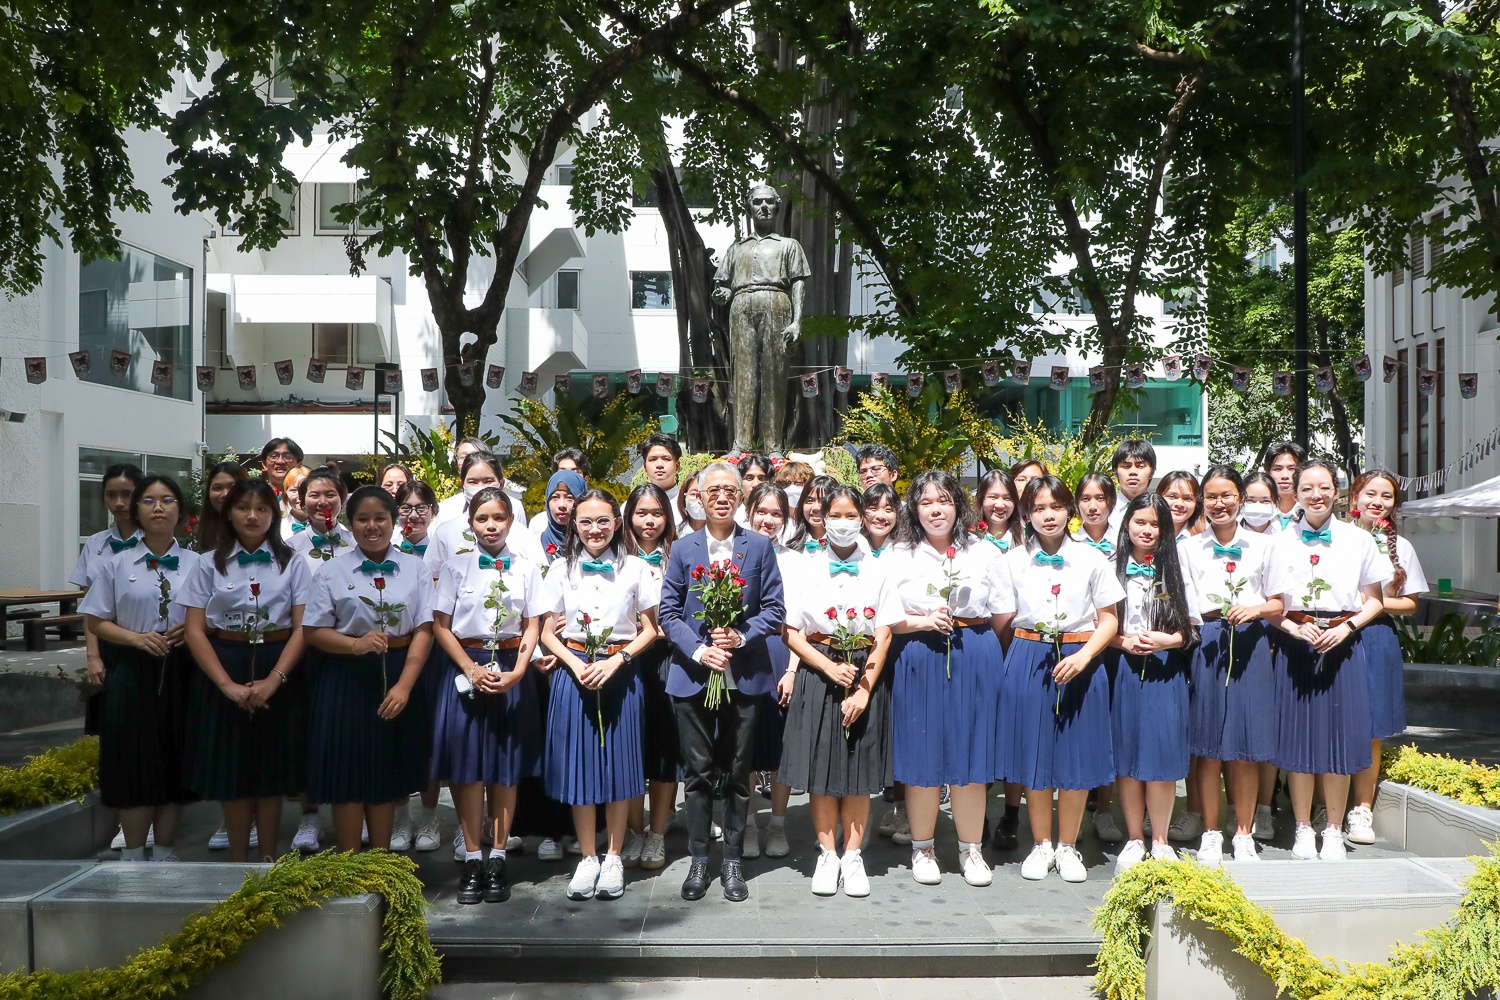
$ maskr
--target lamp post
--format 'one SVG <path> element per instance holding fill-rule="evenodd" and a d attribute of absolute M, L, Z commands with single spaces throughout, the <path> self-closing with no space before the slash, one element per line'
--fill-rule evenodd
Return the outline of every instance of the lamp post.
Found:
<path fill-rule="evenodd" d="M 397 412 L 396 405 L 400 390 L 399 365 L 395 363 L 385 362 L 375 364 L 373 428 L 374 433 L 372 454 L 378 455 L 380 450 L 379 439 L 380 428 L 379 423 L 380 414 L 379 410 L 381 395 L 390 395 L 393 400 L 393 415 Z M 398 424 L 392 428 L 399 434 Z"/>

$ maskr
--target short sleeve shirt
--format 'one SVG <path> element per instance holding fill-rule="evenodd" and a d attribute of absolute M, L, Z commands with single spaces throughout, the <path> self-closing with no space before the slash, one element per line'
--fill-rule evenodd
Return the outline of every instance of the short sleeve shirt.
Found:
<path fill-rule="evenodd" d="M 335 523 L 333 532 L 326 536 L 317 534 L 316 529 L 310 526 L 306 529 L 293 535 L 287 543 L 297 557 L 307 563 L 309 569 L 315 574 L 321 571 L 327 564 L 357 549 L 351 530 L 341 523 Z"/>
<path fill-rule="evenodd" d="M 847 560 L 837 560 L 827 548 L 809 555 L 798 556 L 799 580 L 786 586 L 787 626 L 809 633 L 832 633 L 836 620 L 853 633 L 873 636 L 875 628 L 893 626 L 904 620 L 905 614 L 885 562 L 872 557 L 865 548 L 857 546 Z M 846 564 L 853 564 L 858 572 L 849 573 Z M 836 612 L 831 619 L 828 611 Z"/>
<path fill-rule="evenodd" d="M 111 540 L 117 544 L 130 541 L 119 535 L 113 524 L 109 529 L 95 533 L 87 539 L 81 549 L 73 570 L 68 579 L 69 584 L 82 588 L 92 586 L 95 577 L 100 571 L 105 563 L 115 555 L 115 547 L 111 546 Z M 130 537 L 136 540 L 134 548 L 141 545 L 142 534 L 138 531 Z"/>
<path fill-rule="evenodd" d="M 1393 579 L 1394 571 L 1388 558 L 1380 554 L 1370 533 L 1336 518 L 1330 518 L 1324 525 L 1330 533 L 1331 541 L 1304 540 L 1304 532 L 1311 530 L 1303 520 L 1276 537 L 1271 559 L 1272 569 L 1268 593 L 1281 593 L 1287 610 L 1350 612 L 1359 610 L 1363 604 L 1360 588 L 1374 584 L 1383 585 Z"/>
<path fill-rule="evenodd" d="M 1180 561 L 1186 574 L 1191 577 L 1199 600 L 1197 609 L 1200 614 L 1223 610 L 1223 600 L 1233 605 L 1252 606 L 1263 604 L 1267 599 L 1274 538 L 1237 525 L 1235 534 L 1227 545 L 1219 543 L 1212 530 L 1185 539 L 1178 547 Z"/>
<path fill-rule="evenodd" d="M 185 608 L 204 608 L 208 627 L 230 631 L 246 631 L 258 618 L 264 631 L 282 630 L 292 627 L 292 608 L 306 604 L 311 592 L 312 575 L 305 558 L 292 557 L 284 570 L 278 566 L 269 546 L 264 543 L 251 555 L 268 554 L 271 561 L 240 562 L 239 556 L 247 553 L 237 542 L 226 558 L 225 571 L 220 573 L 211 554 L 202 556 L 187 576 L 179 600 Z"/>
<path fill-rule="evenodd" d="M 78 609 L 82 613 L 113 622 L 130 631 L 140 633 L 163 631 L 184 623 L 185 610 L 178 600 L 187 578 L 200 557 L 175 543 L 163 556 L 176 562 L 175 569 L 157 561 L 142 543 L 131 549 L 126 549 L 102 562 L 100 571 Z"/>
<path fill-rule="evenodd" d="M 953 559 L 924 541 L 915 545 L 901 545 L 881 560 L 889 562 L 888 571 L 892 577 L 904 614 L 928 614 L 946 605 L 956 618 L 985 618 L 1015 610 L 1004 561 L 992 558 L 994 547 L 978 537 L 961 548 L 957 548 Z M 946 601 L 941 595 L 940 590 L 952 586 L 952 591 Z"/>
<path fill-rule="evenodd" d="M 1086 544 L 1067 537 L 1056 554 L 1063 558 L 1063 564 L 1037 561 L 1042 550 L 1033 544 L 1017 547 L 1007 554 L 1005 562 L 1013 587 L 1014 627 L 1034 630 L 1039 622 L 1050 624 L 1062 632 L 1091 630 L 1100 610 L 1116 605 L 1125 598 L 1125 592 L 1116 575 L 1113 562 L 1101 552 Z"/>
<path fill-rule="evenodd" d="M 314 576 L 311 595 L 304 612 L 303 625 L 309 627 L 329 627 L 348 635 L 358 636 L 373 631 L 383 631 L 396 636 L 406 635 L 432 619 L 433 588 L 420 559 L 400 552 L 393 545 L 379 562 L 395 567 L 366 571 L 365 564 L 375 565 L 356 547 L 332 559 Z"/>
<path fill-rule="evenodd" d="M 432 610 L 450 615 L 452 632 L 461 639 L 513 638 L 522 635 L 525 619 L 538 617 L 546 611 L 542 574 L 535 562 L 518 556 L 507 546 L 501 550 L 493 566 L 481 566 L 479 557 L 485 553 L 476 549 L 455 557 L 443 565 Z M 486 608 L 485 602 L 495 600 L 496 607 Z M 503 606 L 503 620 L 496 626 Z"/>
<path fill-rule="evenodd" d="M 590 616 L 589 628 L 597 636 L 607 627 L 612 630 L 608 641 L 612 643 L 630 640 L 638 634 L 637 615 L 655 609 L 661 587 L 650 580 L 650 567 L 636 556 L 615 556 L 605 552 L 599 561 L 608 561 L 614 568 L 606 572 L 583 569 L 582 557 L 571 568 L 565 560 L 559 559 L 552 564 L 544 583 L 546 611 L 564 618 L 562 637 L 579 641 L 584 640 L 584 629 L 579 620 L 584 613 Z"/>

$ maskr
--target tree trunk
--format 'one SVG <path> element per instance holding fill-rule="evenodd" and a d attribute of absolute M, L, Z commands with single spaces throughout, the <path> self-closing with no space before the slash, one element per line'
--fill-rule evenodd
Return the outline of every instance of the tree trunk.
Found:
<path fill-rule="evenodd" d="M 1336 384 L 1327 395 L 1335 444 L 1343 467 L 1351 482 L 1360 472 L 1357 448 L 1353 438 L 1350 416 Z M 1329 341 L 1329 321 L 1323 317 L 1317 317 L 1316 322 L 1318 349 L 1316 363 L 1320 366 L 1328 366 L 1335 363 Z"/>
<path fill-rule="evenodd" d="M 1457 140 L 1458 151 L 1480 221 L 1491 247 L 1490 264 L 1493 280 L 1492 289 L 1500 290 L 1500 190 L 1490 173 L 1485 147 L 1486 136 L 1481 133 L 1474 102 L 1471 76 L 1452 69 L 1441 74 Z"/>

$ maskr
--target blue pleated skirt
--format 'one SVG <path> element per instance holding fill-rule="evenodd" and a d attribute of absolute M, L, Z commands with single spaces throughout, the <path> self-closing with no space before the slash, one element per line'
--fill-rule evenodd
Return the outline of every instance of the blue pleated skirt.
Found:
<path fill-rule="evenodd" d="M 1116 661 L 1111 708 L 1112 747 L 1117 774 L 1141 781 L 1175 781 L 1187 777 L 1191 755 L 1189 743 L 1189 666 L 1187 654 L 1178 649 L 1142 656 L 1111 650 L 1104 655 Z"/>
<path fill-rule="evenodd" d="M 1273 652 L 1273 630 L 1259 619 L 1236 628 L 1233 646 L 1233 667 L 1229 668 L 1229 628 L 1223 620 L 1209 620 L 1201 625 L 1201 641 L 1191 654 L 1191 712 L 1190 741 L 1192 754 L 1212 760 L 1262 762 L 1272 760 L 1277 741 L 1276 674 Z"/>
<path fill-rule="evenodd" d="M 1389 618 L 1383 616 L 1360 631 L 1366 656 L 1368 692 L 1371 712 L 1373 738 L 1385 739 L 1403 733 L 1406 728 L 1404 689 L 1404 667 L 1397 633 Z"/>
<path fill-rule="evenodd" d="M 571 672 L 560 664 L 551 677 L 543 774 L 545 791 L 549 797 L 567 805 L 598 805 L 635 798 L 645 793 L 642 730 L 643 693 L 639 676 L 633 667 L 622 668 L 598 691 L 584 689 Z"/>
<path fill-rule="evenodd" d="M 778 771 L 783 754 L 784 735 L 788 710 L 780 705 L 775 690 L 764 696 L 758 721 L 752 753 L 751 771 Z M 790 650 L 779 636 L 771 636 L 765 642 L 772 666 L 772 676 L 778 679 L 786 672 L 790 662 Z"/>
<path fill-rule="evenodd" d="M 1363 631 L 1320 658 L 1306 642 L 1290 637 L 1278 644 L 1277 681 L 1278 730 L 1277 749 L 1272 759 L 1281 769 L 1300 774 L 1355 774 L 1371 764 L 1371 718 Z"/>
<path fill-rule="evenodd" d="M 1052 643 L 1015 637 L 1006 655 L 1002 707 L 1003 750 L 995 776 L 1034 789 L 1086 790 L 1112 783 L 1116 776 L 1113 748 L 1110 679 L 1102 657 L 1060 688 L 1051 675 L 1058 659 Z M 1063 658 L 1083 647 L 1075 643 L 1061 645 Z"/>
<path fill-rule="evenodd" d="M 948 648 L 945 636 L 933 630 L 897 636 L 891 667 L 892 679 L 891 740 L 892 768 L 895 781 L 924 788 L 989 782 L 995 778 L 997 720 L 1000 712 L 1003 658 L 999 641 L 988 623 L 978 626 L 956 627 L 952 634 L 951 678 L 948 674 Z"/>
<path fill-rule="evenodd" d="M 377 714 L 388 690 L 398 682 L 405 667 L 407 649 L 390 649 L 383 665 L 380 653 L 355 656 L 323 654 L 310 672 L 307 794 L 311 801 L 330 804 L 379 804 L 394 801 L 422 789 L 426 783 L 430 736 L 425 686 L 418 680 L 402 713 L 387 721 Z"/>
<path fill-rule="evenodd" d="M 438 685 L 429 778 L 459 785 L 478 783 L 511 786 L 540 773 L 542 739 L 536 690 L 529 671 L 522 681 L 500 694 L 486 694 L 476 691 L 460 696 L 453 683 L 461 671 L 448 657 L 441 662 L 446 672 L 445 683 Z M 495 662 L 501 670 L 514 669 L 517 650 L 496 651 Z M 488 664 L 492 652 L 482 649 L 465 649 L 475 664 Z"/>
<path fill-rule="evenodd" d="M 202 799 L 217 801 L 292 795 L 306 790 L 306 671 L 298 668 L 271 697 L 266 708 L 249 713 L 231 703 L 200 669 L 194 673 L 190 686 L 184 747 L 183 783 Z M 265 678 L 285 648 L 285 642 L 258 644 L 216 641 L 210 640 L 219 662 L 233 682 L 244 683 Z"/>

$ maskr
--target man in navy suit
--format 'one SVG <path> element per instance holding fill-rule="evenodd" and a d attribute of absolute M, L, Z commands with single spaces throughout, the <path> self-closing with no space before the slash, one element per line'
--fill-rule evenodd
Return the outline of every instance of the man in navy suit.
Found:
<path fill-rule="evenodd" d="M 749 800 L 749 778 L 754 736 L 763 699 L 777 686 L 765 639 L 780 632 L 785 616 L 782 580 L 771 540 L 734 523 L 742 487 L 739 471 L 727 462 L 715 462 L 704 469 L 699 482 L 706 510 L 706 526 L 674 543 L 662 586 L 659 619 L 672 646 L 667 691 L 673 698 L 685 775 L 685 801 L 691 863 L 681 894 L 686 900 L 702 899 L 707 889 L 713 777 L 716 770 L 728 776 L 721 877 L 726 899 L 739 902 L 749 897 L 740 864 Z M 725 560 L 734 563 L 744 581 L 741 614 L 732 627 L 711 629 L 693 616 L 703 608 L 699 595 L 690 591 L 694 568 Z M 715 710 L 705 705 L 705 685 L 712 670 L 724 673 L 725 697 Z"/>

